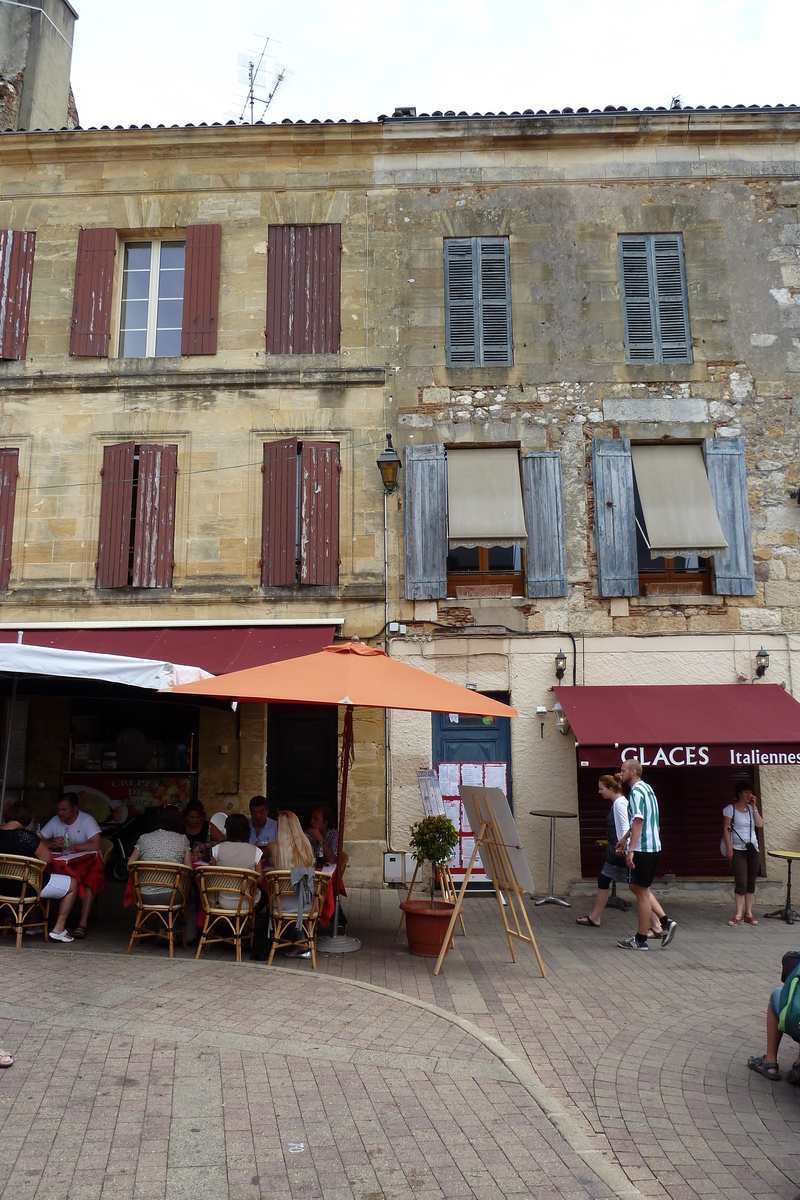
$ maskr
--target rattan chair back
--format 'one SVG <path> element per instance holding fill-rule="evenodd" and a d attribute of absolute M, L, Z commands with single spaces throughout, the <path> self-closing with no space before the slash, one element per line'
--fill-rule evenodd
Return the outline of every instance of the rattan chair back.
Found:
<path fill-rule="evenodd" d="M 216 866 L 197 867 L 195 878 L 198 888 L 203 924 L 196 957 L 199 958 L 204 947 L 219 941 L 234 945 L 236 952 L 236 962 L 241 963 L 241 938 L 248 936 L 252 946 L 255 906 L 262 877 L 260 871 Z"/>
<path fill-rule="evenodd" d="M 0 854 L 0 925 L 4 938 L 9 927 L 15 929 L 17 949 L 21 947 L 25 927 L 44 925 L 44 940 L 48 941 L 49 900 L 42 900 L 40 895 L 43 885 L 43 876 L 46 864 L 34 857 Z"/>
<path fill-rule="evenodd" d="M 186 945 L 185 929 L 186 919 L 186 907 L 192 872 L 187 866 L 175 863 L 138 861 L 129 865 L 128 869 L 136 910 L 135 922 L 126 953 L 130 952 L 136 942 L 155 937 L 164 937 L 168 940 L 170 957 L 174 957 L 174 938 L 176 933 L 182 936 L 184 949 Z M 144 888 L 158 888 L 157 894 L 141 890 Z"/>
<path fill-rule="evenodd" d="M 332 877 L 321 872 L 315 872 L 313 894 L 310 907 L 303 909 L 301 931 L 297 931 L 298 895 L 291 884 L 291 873 L 288 869 L 266 872 L 265 879 L 267 899 L 272 927 L 272 944 L 267 964 L 271 965 L 276 949 L 298 945 L 306 945 L 311 954 L 312 967 L 316 970 L 316 936 L 319 922 Z"/>

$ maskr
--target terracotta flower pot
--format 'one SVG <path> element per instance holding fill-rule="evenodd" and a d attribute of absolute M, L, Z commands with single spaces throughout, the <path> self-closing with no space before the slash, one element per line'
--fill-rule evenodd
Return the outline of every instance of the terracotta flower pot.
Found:
<path fill-rule="evenodd" d="M 430 901 L 404 901 L 399 906 L 406 916 L 406 926 L 410 953 L 417 956 L 437 958 L 441 950 L 454 907 L 454 903 L 435 901 L 432 908 Z"/>

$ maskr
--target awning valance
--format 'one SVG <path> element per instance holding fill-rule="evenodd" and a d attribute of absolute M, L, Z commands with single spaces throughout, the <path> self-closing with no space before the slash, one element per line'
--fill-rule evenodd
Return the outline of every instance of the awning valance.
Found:
<path fill-rule="evenodd" d="M 64 678 L 94 680 L 123 684 L 127 686 L 156 690 L 165 690 L 180 683 L 194 683 L 214 676 L 198 667 L 142 658 L 50 648 L 22 644 L 0 643 L 0 672 L 12 675 L 36 675 Z"/>
<path fill-rule="evenodd" d="M 643 532 L 653 557 L 710 557 L 727 546 L 710 489 L 701 447 L 697 445 L 679 445 L 663 446 L 644 445 L 631 447 L 633 465 L 645 526 Z"/>
<path fill-rule="evenodd" d="M 147 625 L 116 627 L 41 628 L 31 625 L 21 631 L 24 645 L 191 664 L 215 675 L 316 652 L 332 642 L 336 626 L 336 621 L 322 621 L 318 624 L 288 625 L 273 624 L 187 625 Z M 0 628 L 0 643 L 18 643 L 18 630 Z"/>
<path fill-rule="evenodd" d="M 527 538 L 522 500 L 518 450 L 511 448 L 470 448 L 447 450 L 448 534 L 450 544 L 469 547 L 484 546 L 508 546 L 522 544 Z"/>
<path fill-rule="evenodd" d="M 576 739 L 579 767 L 618 768 L 625 759 L 636 757 L 646 766 L 676 766 L 681 767 L 740 766 L 744 769 L 772 765 L 800 765 L 800 704 L 778 685 L 726 685 L 616 686 L 556 687 L 555 691 Z"/>

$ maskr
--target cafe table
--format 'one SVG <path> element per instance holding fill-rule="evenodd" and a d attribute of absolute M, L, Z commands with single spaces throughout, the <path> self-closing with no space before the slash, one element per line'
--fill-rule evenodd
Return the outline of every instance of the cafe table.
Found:
<path fill-rule="evenodd" d="M 794 861 L 800 860 L 800 851 L 776 850 L 767 850 L 769 856 L 785 860 L 787 864 L 787 888 L 784 908 L 763 915 L 767 918 L 779 918 L 785 920 L 787 924 L 792 925 L 795 920 L 800 920 L 800 913 L 792 909 L 791 888 L 791 879 L 792 865 Z"/>
<path fill-rule="evenodd" d="M 86 851 L 52 852 L 51 869 L 53 873 L 69 875 L 77 880 L 79 897 L 83 898 L 86 888 L 90 889 L 95 897 L 105 887 L 105 866 L 100 852 L 94 850 Z"/>
<path fill-rule="evenodd" d="M 555 832 L 555 822 L 559 819 L 573 819 L 577 817 L 577 812 L 569 812 L 550 810 L 531 810 L 530 815 L 540 817 L 548 817 L 550 822 L 548 892 L 546 896 L 535 900 L 536 906 L 547 904 L 555 904 L 566 907 L 571 907 L 570 902 L 565 899 L 554 895 Z"/>

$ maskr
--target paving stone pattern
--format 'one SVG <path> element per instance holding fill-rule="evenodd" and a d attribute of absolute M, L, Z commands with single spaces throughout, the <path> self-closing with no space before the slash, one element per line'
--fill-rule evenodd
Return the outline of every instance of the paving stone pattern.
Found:
<path fill-rule="evenodd" d="M 348 899 L 349 931 L 363 940 L 360 953 L 320 958 L 316 975 L 304 959 L 236 966 L 227 947 L 214 948 L 199 962 L 182 949 L 171 963 L 161 945 L 144 946 L 124 957 L 128 919 L 109 887 L 102 916 L 84 944 L 44 946 L 40 938 L 27 939 L 21 951 L 0 942 L 0 1041 L 17 1055 L 15 1067 L 0 1074 L 0 1194 L 9 1200 L 162 1200 L 273 1197 L 277 1200 L 424 1200 L 648 1197 L 794 1200 L 800 1192 L 800 1089 L 770 1083 L 746 1070 L 747 1055 L 763 1051 L 765 1006 L 785 949 L 800 945 L 800 931 L 778 922 L 729 930 L 727 907 L 696 900 L 669 900 L 680 927 L 672 946 L 638 955 L 616 949 L 615 938 L 632 930 L 631 914 L 609 913 L 602 930 L 582 929 L 573 922 L 583 907 L 530 909 L 549 978 L 542 980 L 530 948 L 521 945 L 512 964 L 493 897 L 467 901 L 467 939 L 459 936 L 438 978 L 431 962 L 407 955 L 404 935 L 396 939 L 398 893 L 354 889 Z M 795 1056 L 790 1042 L 781 1049 L 784 1070 Z"/>

